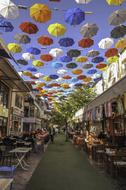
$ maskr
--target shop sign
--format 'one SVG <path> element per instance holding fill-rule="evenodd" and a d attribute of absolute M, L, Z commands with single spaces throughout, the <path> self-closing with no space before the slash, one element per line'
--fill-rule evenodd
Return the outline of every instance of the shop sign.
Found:
<path fill-rule="evenodd" d="M 8 117 L 8 109 L 3 107 L 4 106 L 0 106 L 0 116 L 3 117 Z"/>

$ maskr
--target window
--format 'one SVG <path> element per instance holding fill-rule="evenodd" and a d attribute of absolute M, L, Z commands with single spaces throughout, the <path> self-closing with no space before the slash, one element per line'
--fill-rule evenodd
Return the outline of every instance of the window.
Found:
<path fill-rule="evenodd" d="M 15 102 L 15 106 L 19 108 L 22 108 L 23 104 L 22 106 L 23 98 L 17 94 L 16 95 Z"/>

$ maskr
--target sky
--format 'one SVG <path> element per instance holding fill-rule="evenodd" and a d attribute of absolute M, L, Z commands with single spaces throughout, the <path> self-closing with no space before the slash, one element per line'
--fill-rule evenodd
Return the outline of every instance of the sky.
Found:
<path fill-rule="evenodd" d="M 110 33 L 111 31 L 114 27 L 109 25 L 108 20 L 109 15 L 116 10 L 123 9 L 125 9 L 126 5 L 126 2 L 124 3 L 120 6 L 109 6 L 106 2 L 106 0 L 92 0 L 90 3 L 86 4 L 78 4 L 73 0 L 60 0 L 60 2 L 51 2 L 48 0 L 11 0 L 17 5 L 23 5 L 29 8 L 27 10 L 20 10 L 20 15 L 17 19 L 13 20 L 7 20 L 10 21 L 14 25 L 14 29 L 13 32 L 8 32 L 8 33 L 1 30 L 0 32 L 2 32 L 1 36 L 7 44 L 12 42 L 16 42 L 17 43 L 14 37 L 16 34 L 20 34 L 23 32 L 19 29 L 19 25 L 23 22 L 28 21 L 30 21 L 34 23 L 38 26 L 39 30 L 40 31 L 36 34 L 29 35 L 32 39 L 30 44 L 24 45 L 21 44 L 23 51 L 20 53 L 14 55 L 15 59 L 20 59 L 23 53 L 28 52 L 25 50 L 31 47 L 36 47 L 40 49 L 42 54 L 48 53 L 52 48 L 61 48 L 58 43 L 59 39 L 63 37 L 71 37 L 77 42 L 72 47 L 66 48 L 62 48 L 64 52 L 64 56 L 69 49 L 81 49 L 81 56 L 82 55 L 86 55 L 86 54 L 89 50 L 94 49 L 100 51 L 100 56 L 104 56 L 104 51 L 98 47 L 98 42 L 102 39 L 108 37 L 110 37 Z M 82 50 L 83 49 L 78 47 L 78 41 L 82 39 L 83 37 L 80 33 L 80 29 L 82 25 L 86 24 L 87 23 L 96 23 L 99 28 L 97 35 L 92 38 L 95 42 L 93 46 L 89 48 L 87 48 L 83 50 Z M 29 9 L 34 3 L 40 3 L 48 5 L 48 6 L 52 11 L 52 19 L 49 21 L 43 24 L 34 21 L 29 15 Z M 68 24 L 64 21 L 65 11 L 71 8 L 76 8 L 74 7 L 78 7 L 80 8 L 84 11 L 89 11 L 93 13 L 91 14 L 86 14 L 85 19 L 85 21 L 81 23 L 82 24 L 76 26 L 72 26 Z M 50 24 L 54 23 L 57 22 L 61 24 L 62 24 L 67 28 L 67 32 L 63 36 L 59 37 L 54 37 L 49 35 L 47 29 Z M 54 39 L 54 44 L 49 47 L 46 49 L 42 49 L 42 46 L 37 43 L 37 38 L 42 35 L 47 35 Z M 39 68 L 37 72 L 41 72 L 45 75 L 54 74 L 58 71 L 51 66 L 51 62 L 47 62 L 49 63 L 45 63 L 44 67 L 40 68 Z M 30 61 L 28 66 L 18 66 L 14 63 L 12 61 L 12 63 L 17 70 L 18 71 L 22 71 L 27 69 L 27 67 L 32 66 L 32 62 Z M 67 69 L 69 74 L 73 77 L 74 77 L 70 70 L 66 68 L 64 63 L 64 65 L 63 69 Z M 87 74 L 87 71 L 83 70 L 83 74 Z M 37 58 L 35 59 L 40 59 L 40 55 L 35 57 Z M 25 77 L 24 80 L 29 80 L 29 79 Z M 53 10 L 58 7 L 58 10 Z M 53 60 L 58 62 L 58 59 Z M 89 58 L 89 62 L 91 61 Z M 80 68 L 80 66 L 77 67 Z M 115 42 L 117 41 L 116 39 Z"/>

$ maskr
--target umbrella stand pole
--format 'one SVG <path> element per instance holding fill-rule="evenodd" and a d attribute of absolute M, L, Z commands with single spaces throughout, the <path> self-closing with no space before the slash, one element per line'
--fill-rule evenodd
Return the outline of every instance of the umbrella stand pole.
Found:
<path fill-rule="evenodd" d="M 93 12 L 87 12 L 86 10 L 85 14 L 93 14 Z"/>
<path fill-rule="evenodd" d="M 27 10 L 29 8 L 27 6 L 19 5 L 18 4 L 18 8 L 21 9 Z"/>

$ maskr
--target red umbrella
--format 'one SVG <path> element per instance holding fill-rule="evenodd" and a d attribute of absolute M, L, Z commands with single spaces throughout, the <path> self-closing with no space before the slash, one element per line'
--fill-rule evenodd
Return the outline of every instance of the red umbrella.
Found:
<path fill-rule="evenodd" d="M 60 84 L 56 83 L 51 83 L 50 86 L 53 87 L 60 87 Z"/>
<path fill-rule="evenodd" d="M 38 43 L 44 46 L 47 46 L 53 44 L 53 39 L 47 36 L 42 36 L 37 39 Z"/>
<path fill-rule="evenodd" d="M 112 48 L 108 49 L 105 53 L 105 55 L 107 58 L 111 57 L 119 55 L 118 54 L 118 49 L 116 48 Z"/>
<path fill-rule="evenodd" d="M 78 42 L 78 46 L 79 46 L 83 48 L 87 48 L 91 47 L 94 43 L 94 42 L 95 41 L 90 38 L 84 38 Z"/>
<path fill-rule="evenodd" d="M 98 69 L 102 69 L 108 66 L 104 63 L 100 63 L 96 65 L 97 70 Z"/>
<path fill-rule="evenodd" d="M 86 78 L 86 76 L 84 75 L 80 75 L 76 78 L 79 80 L 82 80 Z"/>
<path fill-rule="evenodd" d="M 38 28 L 36 25 L 31 22 L 24 22 L 20 24 L 19 28 L 24 32 L 29 34 L 33 34 L 37 33 L 39 29 Z"/>
<path fill-rule="evenodd" d="M 52 61 L 53 59 L 53 57 L 49 54 L 43 54 L 42 56 L 41 54 L 41 58 L 40 56 L 41 60 L 48 62 L 48 61 Z"/>
<path fill-rule="evenodd" d="M 68 75 L 66 75 L 62 77 L 64 78 L 62 79 L 71 79 L 72 77 Z"/>

